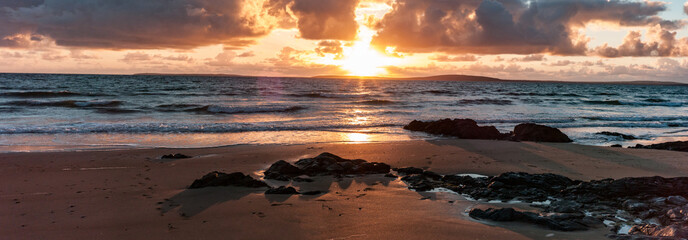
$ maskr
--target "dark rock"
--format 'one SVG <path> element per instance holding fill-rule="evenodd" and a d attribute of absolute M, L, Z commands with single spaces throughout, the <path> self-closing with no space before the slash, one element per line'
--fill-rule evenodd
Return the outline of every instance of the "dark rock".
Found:
<path fill-rule="evenodd" d="M 518 211 L 512 208 L 506 208 L 496 209 L 490 208 L 486 210 L 473 209 L 469 212 L 469 216 L 473 218 L 503 222 L 521 222 L 534 224 L 554 230 L 563 231 L 580 231 L 590 229 L 587 225 L 583 224 L 584 215 L 581 214 L 577 215 L 571 214 L 549 215 L 545 216 L 530 212 L 524 212 Z"/>
<path fill-rule="evenodd" d="M 634 147 L 630 147 L 632 148 L 636 148 L 655 149 L 666 150 L 679 151 L 688 152 L 688 141 L 677 141 L 675 142 L 671 142 L 655 144 L 645 146 L 645 145 L 638 144 Z"/>
<path fill-rule="evenodd" d="M 330 153 L 323 153 L 313 158 L 300 159 L 295 164 L 298 169 L 300 169 L 300 173 L 310 176 L 325 175 L 335 175 L 358 174 L 384 174 L 389 172 L 391 168 L 389 165 L 383 163 L 369 162 L 359 159 L 351 160 L 342 158 Z"/>
<path fill-rule="evenodd" d="M 502 134 L 493 126 L 478 126 L 474 120 L 468 119 L 445 119 L 437 121 L 423 122 L 414 120 L 403 128 L 412 131 L 419 131 L 437 135 L 455 136 L 456 137 L 466 139 L 503 139 L 506 135 Z"/>
<path fill-rule="evenodd" d="M 388 173 L 384 175 L 384 177 L 389 178 L 397 178 L 399 177 L 391 173 Z"/>
<path fill-rule="evenodd" d="M 264 187 L 268 187 L 268 185 L 261 181 L 255 179 L 249 176 L 239 172 L 228 174 L 220 172 L 215 171 L 205 175 L 200 179 L 194 181 L 189 188 L 191 189 L 198 188 L 210 187 L 219 186 L 234 186 L 256 188 Z"/>
<path fill-rule="evenodd" d="M 630 212 L 638 212 L 647 210 L 649 208 L 648 204 L 636 200 L 630 199 L 628 200 L 627 200 L 622 203 L 622 207 L 626 210 Z"/>
<path fill-rule="evenodd" d="M 557 200 L 559 201 L 555 201 L 549 206 L 550 211 L 561 213 L 577 213 L 582 212 L 582 209 L 583 205 L 575 201 L 569 200 Z"/>
<path fill-rule="evenodd" d="M 264 173 L 266 179 L 273 179 L 280 180 L 301 175 L 302 171 L 298 168 L 287 162 L 283 160 L 279 160 L 271 165 Z"/>
<path fill-rule="evenodd" d="M 620 145 L 621 144 L 615 144 L 610 146 L 611 147 L 620 148 L 624 146 Z"/>
<path fill-rule="evenodd" d="M 681 196 L 670 196 L 665 199 L 666 203 L 676 205 L 682 206 L 688 204 L 688 200 L 685 198 Z"/>
<path fill-rule="evenodd" d="M 442 177 L 442 175 L 440 175 L 434 172 L 430 171 L 424 171 L 422 174 L 424 177 L 429 178 L 433 180 L 440 180 Z"/>
<path fill-rule="evenodd" d="M 394 168 L 393 170 L 402 175 L 421 174 L 425 171 L 424 170 L 419 168 L 411 167 L 406 167 L 404 168 Z"/>
<path fill-rule="evenodd" d="M 164 155 L 160 158 L 162 159 L 182 159 L 191 158 L 191 156 L 189 156 L 179 153 L 175 153 L 177 154 L 172 154 Z"/>
<path fill-rule="evenodd" d="M 277 188 L 271 188 L 266 191 L 265 194 L 281 194 L 288 195 L 295 194 L 299 194 L 296 190 L 296 189 L 292 187 L 281 186 Z"/>
<path fill-rule="evenodd" d="M 295 182 L 314 182 L 314 180 L 309 178 L 296 177 L 291 179 Z"/>
<path fill-rule="evenodd" d="M 316 191 L 318 190 L 314 191 L 302 192 L 301 195 L 319 195 L 325 193 L 322 191 Z"/>
<path fill-rule="evenodd" d="M 644 235 L 654 237 L 662 237 L 662 239 L 684 239 L 688 238 L 688 228 L 680 225 L 675 224 L 664 227 L 652 224 L 646 225 L 637 225 L 631 228 L 629 232 L 630 234 L 639 235 Z"/>
<path fill-rule="evenodd" d="M 551 142 L 572 142 L 572 140 L 558 129 L 542 125 L 535 124 L 531 123 L 523 123 L 525 124 L 520 124 L 515 127 L 513 132 L 514 136 L 513 137 L 515 140 L 522 141 Z"/>
<path fill-rule="evenodd" d="M 616 132 L 602 131 L 604 132 L 599 132 L 595 134 L 609 136 L 620 137 L 625 140 L 633 140 L 637 139 L 635 136 L 629 135 L 624 134 Z"/>

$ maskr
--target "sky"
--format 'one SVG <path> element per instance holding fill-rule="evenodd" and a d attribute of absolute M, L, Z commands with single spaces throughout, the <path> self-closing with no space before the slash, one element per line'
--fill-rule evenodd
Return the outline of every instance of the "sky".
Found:
<path fill-rule="evenodd" d="M 452 74 L 480 75 L 508 79 L 601 81 L 655 80 L 688 82 L 688 3 L 684 0 L 652 1 L 614 0 L 146 0 L 0 0 L 0 72 L 115 74 L 147 73 L 232 74 L 260 76 L 300 76 L 341 75 L 406 77 Z"/>

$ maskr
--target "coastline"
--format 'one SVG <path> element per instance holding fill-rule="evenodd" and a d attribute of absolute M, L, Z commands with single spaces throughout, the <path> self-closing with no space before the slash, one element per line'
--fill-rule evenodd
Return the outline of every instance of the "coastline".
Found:
<path fill-rule="evenodd" d="M 394 167 L 417 166 L 443 174 L 469 173 L 494 175 L 509 171 L 520 171 L 532 173 L 555 173 L 579 180 L 649 176 L 675 177 L 688 175 L 688 166 L 681 163 L 688 158 L 687 152 L 600 147 L 563 143 L 547 143 L 452 139 L 444 140 L 391 142 L 387 143 L 272 145 L 241 145 L 207 148 L 171 149 L 167 148 L 58 152 L 0 153 L 0 175 L 4 183 L 0 191 L 0 202 L 3 206 L 0 235 L 12 239 L 95 239 L 129 239 L 206 238 L 224 236 L 240 238 L 268 238 L 277 236 L 288 239 L 386 238 L 393 237 L 446 239 L 461 234 L 469 238 L 495 238 L 536 239 L 548 236 L 567 239 L 572 238 L 603 239 L 607 229 L 581 232 L 560 232 L 516 224 L 504 225 L 487 225 L 465 217 L 465 209 L 476 204 L 449 193 L 426 193 L 410 191 L 400 180 L 386 180 L 378 176 L 346 178 L 342 181 L 326 178 L 300 187 L 307 190 L 328 190 L 327 194 L 316 196 L 271 197 L 249 189 L 227 187 L 187 190 L 192 181 L 211 171 L 242 172 L 255 176 L 277 160 L 291 161 L 328 152 L 344 157 L 386 163 Z M 159 156 L 177 152 L 193 156 L 189 159 L 161 160 Z"/>

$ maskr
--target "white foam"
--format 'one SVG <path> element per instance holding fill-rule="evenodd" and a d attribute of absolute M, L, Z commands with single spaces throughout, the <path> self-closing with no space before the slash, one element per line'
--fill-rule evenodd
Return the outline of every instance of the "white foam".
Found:
<path fill-rule="evenodd" d="M 632 226 L 630 225 L 623 224 L 619 229 L 617 232 L 617 234 L 628 234 L 632 228 Z"/>
<path fill-rule="evenodd" d="M 473 178 L 485 178 L 489 177 L 484 175 L 478 174 L 467 173 L 465 174 L 456 174 L 456 176 L 461 176 L 459 177 L 467 176 Z"/>

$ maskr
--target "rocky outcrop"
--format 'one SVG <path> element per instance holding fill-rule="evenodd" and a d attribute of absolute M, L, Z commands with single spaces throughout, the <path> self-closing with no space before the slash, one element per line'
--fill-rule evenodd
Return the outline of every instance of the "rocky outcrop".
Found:
<path fill-rule="evenodd" d="M 277 194 L 288 195 L 299 194 L 297 190 L 296 189 L 292 187 L 281 186 L 276 188 L 271 188 L 267 190 L 266 190 L 265 194 Z"/>
<path fill-rule="evenodd" d="M 512 133 L 507 134 L 501 133 L 493 126 L 478 126 L 476 121 L 469 119 L 445 119 L 441 120 L 426 122 L 414 120 L 403 128 L 412 131 L 419 131 L 437 135 L 452 136 L 464 139 L 480 139 L 503 140 L 527 141 L 548 142 L 572 142 L 572 140 L 558 129 L 546 126 L 530 123 L 518 124 Z"/>
<path fill-rule="evenodd" d="M 240 172 L 236 172 L 228 174 L 220 172 L 215 171 L 205 175 L 201 178 L 196 180 L 190 185 L 189 189 L 202 188 L 206 187 L 227 186 L 233 186 L 254 188 L 269 187 L 266 183 L 262 182 Z"/>
<path fill-rule="evenodd" d="M 438 188 L 445 188 L 472 198 L 487 201 L 499 200 L 503 202 L 516 201 L 529 203 L 540 209 L 540 212 L 521 212 L 511 209 L 474 209 L 469 215 L 474 218 L 497 221 L 514 221 L 530 223 L 556 230 L 565 231 L 582 230 L 600 225 L 604 220 L 616 233 L 622 225 L 632 226 L 631 234 L 653 237 L 683 237 L 688 229 L 688 177 L 675 178 L 647 177 L 579 181 L 555 174 L 533 174 L 518 172 L 510 172 L 491 177 L 482 177 L 476 178 L 467 176 L 447 175 L 438 177 L 434 173 L 426 171 L 420 173 L 416 172 L 405 176 L 401 179 L 408 184 L 410 189 L 418 191 L 426 191 Z M 617 238 L 625 240 L 624 235 L 618 235 Z"/>
<path fill-rule="evenodd" d="M 523 123 L 525 124 L 520 124 L 515 127 L 513 133 L 513 139 L 519 141 L 551 142 L 572 142 L 572 140 L 558 129 L 542 125 L 535 124 L 531 123 Z"/>
<path fill-rule="evenodd" d="M 368 162 L 364 160 L 358 159 L 351 160 L 342 158 L 333 154 L 325 152 L 313 158 L 300 159 L 293 165 L 285 161 L 280 160 L 272 165 L 265 172 L 265 179 L 286 180 L 293 180 L 302 175 L 312 176 L 331 175 L 337 176 L 341 175 L 380 174 L 385 174 L 390 172 L 391 167 L 387 164 L 375 162 Z"/>
<path fill-rule="evenodd" d="M 608 136 L 617 137 L 621 138 L 625 140 L 633 140 L 637 139 L 635 136 L 624 134 L 616 132 L 602 131 L 595 134 L 600 135 Z"/>
<path fill-rule="evenodd" d="M 634 148 L 655 149 L 666 150 L 679 151 L 688 152 L 688 141 L 677 141 L 675 142 L 669 142 L 650 145 L 645 146 L 645 145 L 638 144 L 634 147 L 630 147 L 630 148 Z"/>
<path fill-rule="evenodd" d="M 502 139 L 506 136 L 500 133 L 494 126 L 479 126 L 474 120 L 468 119 L 445 119 L 437 121 L 423 122 L 414 120 L 403 128 L 412 131 L 419 131 L 439 135 L 452 136 L 464 139 Z"/>
<path fill-rule="evenodd" d="M 526 212 L 518 211 L 512 208 L 506 208 L 496 209 L 490 208 L 486 210 L 474 209 L 469 212 L 469 216 L 473 218 L 503 222 L 520 222 L 533 224 L 559 231 L 576 231 L 587 230 L 592 227 L 598 226 L 602 224 L 602 222 L 592 217 L 587 217 L 583 214 L 551 214 L 545 215 L 532 212 Z"/>

